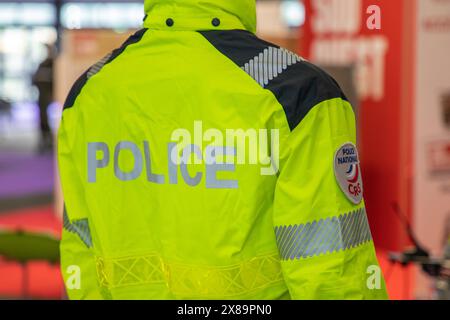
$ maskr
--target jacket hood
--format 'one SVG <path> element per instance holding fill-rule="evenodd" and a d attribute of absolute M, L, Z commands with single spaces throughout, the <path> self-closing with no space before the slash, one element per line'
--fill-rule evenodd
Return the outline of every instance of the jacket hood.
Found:
<path fill-rule="evenodd" d="M 235 29 L 240 27 L 254 33 L 256 32 L 256 7 L 255 0 L 145 0 L 145 10 L 147 17 L 144 26 L 149 27 L 162 27 L 169 18 L 174 22 L 174 29 L 195 29 L 199 30 L 210 29 Z M 211 21 L 215 18 L 219 19 L 220 25 L 212 25 Z M 164 24 L 160 21 L 164 20 Z"/>

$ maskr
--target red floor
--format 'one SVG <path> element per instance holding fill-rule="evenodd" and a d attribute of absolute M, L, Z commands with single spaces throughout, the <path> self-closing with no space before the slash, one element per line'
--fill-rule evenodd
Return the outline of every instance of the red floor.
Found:
<path fill-rule="evenodd" d="M 380 265 L 384 275 L 389 296 L 390 300 L 408 300 L 413 299 L 414 279 L 414 267 L 405 267 L 398 265 L 393 265 L 389 262 L 388 257 L 388 253 L 382 250 L 377 250 L 377 254 Z"/>
<path fill-rule="evenodd" d="M 52 206 L 41 207 L 17 211 L 0 215 L 0 228 L 17 229 L 40 232 L 49 232 L 59 236 L 60 233 L 61 223 L 54 215 Z M 54 266 L 50 265 L 45 262 L 35 262 L 26 266 L 29 278 L 27 290 L 28 292 L 28 297 L 46 299 L 60 299 L 63 295 L 63 283 L 58 266 Z M 0 260 L 0 298 L 23 298 L 23 267 L 16 263 Z"/>

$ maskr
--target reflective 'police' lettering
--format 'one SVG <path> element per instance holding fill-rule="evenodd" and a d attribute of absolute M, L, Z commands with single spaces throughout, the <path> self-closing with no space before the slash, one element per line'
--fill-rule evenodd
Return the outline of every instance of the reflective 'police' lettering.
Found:
<path fill-rule="evenodd" d="M 182 155 L 179 164 L 175 156 L 177 153 L 177 143 L 169 143 L 167 148 L 168 170 L 168 184 L 178 184 L 178 167 L 180 170 L 181 176 L 186 184 L 193 187 L 198 186 L 201 182 L 204 175 L 207 189 L 238 189 L 238 180 L 219 180 L 217 176 L 219 172 L 235 172 L 235 165 L 232 163 L 220 162 L 215 158 L 222 155 L 224 159 L 228 156 L 236 157 L 236 152 L 235 148 L 227 147 L 208 147 L 206 151 L 205 172 L 197 172 L 193 175 L 188 171 L 189 160 L 192 154 L 199 160 L 203 160 L 202 149 L 196 145 L 188 145 L 183 148 Z M 152 171 L 151 151 L 148 141 L 143 141 L 143 153 L 136 143 L 128 141 L 121 141 L 115 146 L 114 153 L 114 176 L 121 181 L 132 181 L 137 179 L 141 176 L 145 166 L 147 181 L 158 184 L 163 184 L 167 182 L 163 174 L 157 174 Z M 97 173 L 98 169 L 106 169 L 110 163 L 110 151 L 108 145 L 102 142 L 96 142 L 92 143 L 88 143 L 87 152 L 87 166 L 88 182 L 93 183 L 97 182 Z M 122 153 L 128 153 L 132 155 L 133 160 L 133 164 L 132 168 L 127 170 L 123 168 L 124 162 L 120 162 L 121 157 L 123 157 Z"/>
<path fill-rule="evenodd" d="M 142 171 L 143 167 L 143 158 L 141 153 L 137 145 L 132 142 L 127 141 L 123 141 L 118 143 L 115 148 L 114 159 L 114 172 L 117 178 L 123 181 L 129 181 L 137 179 L 140 175 Z M 119 163 L 119 156 L 121 151 L 128 150 L 133 154 L 134 161 L 134 165 L 133 169 L 129 172 L 125 172 L 120 168 Z"/>
<path fill-rule="evenodd" d="M 177 166 L 173 159 L 172 155 L 176 152 L 177 143 L 169 143 L 168 146 L 168 163 L 169 183 L 172 184 L 178 184 Z"/>
<path fill-rule="evenodd" d="M 191 154 L 196 154 L 199 160 L 203 159 L 202 158 L 202 153 L 200 148 L 196 145 L 187 145 L 183 150 L 182 157 L 180 165 L 180 168 L 183 178 L 188 185 L 192 186 L 196 186 L 200 183 L 202 178 L 202 173 L 198 171 L 194 177 L 190 177 L 187 167 L 188 161 L 189 163 L 189 158 Z"/>
<path fill-rule="evenodd" d="M 146 164 L 147 176 L 148 181 L 153 182 L 159 184 L 164 184 L 164 176 L 159 174 L 156 174 L 152 173 L 151 166 L 151 161 L 150 150 L 148 141 L 144 141 L 144 151 L 146 160 Z"/>
<path fill-rule="evenodd" d="M 92 183 L 96 183 L 96 172 L 97 168 L 104 168 L 108 165 L 109 161 L 109 151 L 108 147 L 106 143 L 98 142 L 88 143 L 88 182 Z M 97 160 L 97 151 L 102 151 L 103 155 L 102 159 Z"/>
<path fill-rule="evenodd" d="M 217 156 L 228 156 L 226 155 L 235 156 L 236 154 L 236 149 L 231 147 L 207 147 L 206 153 L 208 158 L 206 162 L 207 163 L 206 170 L 206 187 L 213 189 L 238 189 L 238 180 L 217 180 L 217 172 L 222 171 L 235 172 L 235 164 L 227 163 L 218 163 Z"/>

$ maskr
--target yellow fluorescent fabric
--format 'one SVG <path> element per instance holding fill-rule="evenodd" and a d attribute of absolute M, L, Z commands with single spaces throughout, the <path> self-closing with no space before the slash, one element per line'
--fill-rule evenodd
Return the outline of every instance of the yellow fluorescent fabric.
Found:
<path fill-rule="evenodd" d="M 369 289 L 367 268 L 378 265 L 365 218 L 364 202 L 354 206 L 340 189 L 334 175 L 333 163 L 335 153 L 344 143 L 355 142 L 355 127 L 352 109 L 334 82 L 320 70 L 290 53 L 255 37 L 254 1 L 146 1 L 147 18 L 143 29 L 80 77 L 67 98 L 58 137 L 58 160 L 67 214 L 70 223 L 83 227 L 79 233 L 92 240 L 92 246 L 68 228 L 64 230 L 61 246 L 62 272 L 69 297 L 75 299 L 329 299 L 337 298 L 366 299 L 386 297 L 381 274 L 381 289 Z M 206 163 L 187 165 L 187 173 L 179 166 L 170 166 L 169 150 L 173 132 L 183 128 L 193 135 L 199 120 L 204 131 L 212 129 L 225 133 L 227 129 L 258 130 L 278 130 L 280 155 L 279 172 L 275 175 L 261 175 L 262 164 L 239 164 L 213 173 Z M 309 230 L 311 238 L 302 238 L 285 231 L 289 225 L 303 228 L 321 220 L 326 228 Z M 80 287 L 72 286 L 76 269 L 80 270 Z M 218 27 L 210 26 L 211 20 L 217 17 L 224 23 Z M 326 240 L 325 235 L 343 233 L 337 240 Z M 164 25 L 166 18 L 173 18 L 174 26 Z"/>
<path fill-rule="evenodd" d="M 256 32 L 256 5 L 255 0 L 241 0 L 237 1 L 219 0 L 145 0 L 145 10 L 147 17 L 144 26 L 151 27 L 166 28 L 166 19 L 170 18 L 174 20 L 174 29 L 186 30 L 221 29 L 245 29 L 254 33 Z M 219 26 L 212 26 L 211 23 L 214 18 L 220 19 L 221 23 Z"/>
<path fill-rule="evenodd" d="M 312 109 L 308 115 L 289 137 L 282 162 L 282 168 L 277 183 L 274 204 L 274 225 L 279 226 L 305 224 L 309 222 L 320 221 L 359 209 L 364 207 L 364 202 L 356 206 L 351 203 L 337 185 L 333 167 L 334 153 L 344 144 L 349 142 L 356 143 L 354 114 L 349 103 L 340 99 L 325 100 Z M 371 240 L 349 250 L 338 250 L 334 252 L 301 259 L 282 261 L 283 273 L 292 296 L 296 298 L 315 299 L 381 299 L 386 298 L 385 283 L 380 279 L 381 290 L 371 290 L 367 288 L 368 270 L 371 266 L 379 266 Z M 328 227 L 327 232 L 332 234 L 332 229 Z"/>

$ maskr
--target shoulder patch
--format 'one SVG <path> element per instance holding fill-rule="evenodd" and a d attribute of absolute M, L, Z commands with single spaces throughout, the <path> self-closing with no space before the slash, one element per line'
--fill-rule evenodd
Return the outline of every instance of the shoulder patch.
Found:
<path fill-rule="evenodd" d="M 334 159 L 334 170 L 336 179 L 339 186 L 342 191 L 351 202 L 356 205 L 360 204 L 363 198 L 363 186 L 358 152 L 356 146 L 352 143 L 346 143 L 337 150 Z"/>

